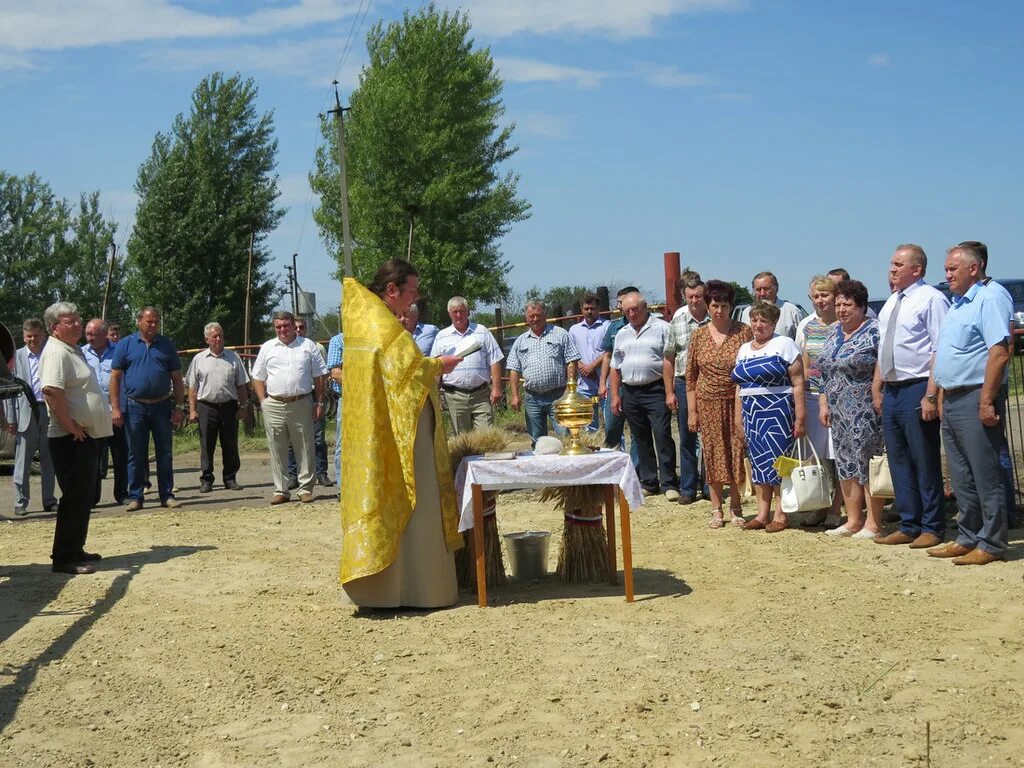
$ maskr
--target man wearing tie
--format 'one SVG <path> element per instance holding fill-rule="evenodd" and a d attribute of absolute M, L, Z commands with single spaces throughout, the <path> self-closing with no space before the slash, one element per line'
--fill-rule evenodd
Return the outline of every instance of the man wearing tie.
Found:
<path fill-rule="evenodd" d="M 874 540 L 886 546 L 906 544 L 915 549 L 934 547 L 942 543 L 945 530 L 937 391 L 932 372 L 940 328 L 949 308 L 949 302 L 941 292 L 925 283 L 927 256 L 919 245 L 908 244 L 898 246 L 891 260 L 889 276 L 894 290 L 879 314 L 880 349 L 874 376 L 873 397 L 875 410 L 881 414 L 884 437 L 900 520 L 899 530 Z"/>

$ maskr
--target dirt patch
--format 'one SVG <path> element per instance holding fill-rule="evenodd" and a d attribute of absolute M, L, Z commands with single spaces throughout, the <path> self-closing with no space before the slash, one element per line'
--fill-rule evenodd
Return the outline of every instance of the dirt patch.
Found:
<path fill-rule="evenodd" d="M 707 529 L 708 504 L 680 507 L 656 498 L 633 516 L 636 604 L 625 604 L 621 589 L 602 584 L 570 586 L 552 580 L 491 590 L 492 608 L 480 610 L 469 592 L 455 609 L 431 612 L 355 612 L 338 604 L 338 509 L 334 502 L 216 510 L 202 507 L 94 519 L 89 544 L 106 557 L 97 575 L 70 579 L 48 572 L 52 522 L 0 524 L 0 761 L 1 766 L 536 766 L 924 766 L 929 723 L 931 766 L 1023 765 L 1024 739 L 1019 724 L 1024 688 L 1022 560 L 964 570 L 918 553 L 795 530 L 777 534 Z M 502 532 L 539 527 L 553 530 L 552 571 L 562 524 L 557 514 L 526 492 L 501 495 L 497 514 Z M 1021 531 L 1014 531 L 1014 556 L 1020 556 Z"/>

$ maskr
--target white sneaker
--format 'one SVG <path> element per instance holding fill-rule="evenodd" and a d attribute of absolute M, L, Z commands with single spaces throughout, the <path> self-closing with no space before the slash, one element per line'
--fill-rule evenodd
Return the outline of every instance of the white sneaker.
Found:
<path fill-rule="evenodd" d="M 875 539 L 878 535 L 878 533 L 865 528 L 854 534 L 853 534 L 852 538 L 857 539 Z"/>
<path fill-rule="evenodd" d="M 672 502 L 677 502 L 680 498 L 680 493 L 675 489 L 669 489 L 664 494 L 667 501 Z"/>
<path fill-rule="evenodd" d="M 841 538 L 851 537 L 855 535 L 852 531 L 844 526 L 831 529 L 825 531 L 825 534 L 829 536 Z"/>

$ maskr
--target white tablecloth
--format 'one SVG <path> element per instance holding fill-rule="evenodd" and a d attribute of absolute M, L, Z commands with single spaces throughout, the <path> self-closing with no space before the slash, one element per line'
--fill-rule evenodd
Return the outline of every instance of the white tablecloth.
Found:
<path fill-rule="evenodd" d="M 487 461 L 481 456 L 470 456 L 463 459 L 455 476 L 456 495 L 459 500 L 461 517 L 459 531 L 473 529 L 472 484 L 479 484 L 483 490 L 516 489 L 531 489 L 575 485 L 616 485 L 621 489 L 631 510 L 643 506 L 643 493 L 637 474 L 628 454 L 613 450 L 602 450 L 588 455 L 535 455 L 527 453 L 511 460 Z"/>

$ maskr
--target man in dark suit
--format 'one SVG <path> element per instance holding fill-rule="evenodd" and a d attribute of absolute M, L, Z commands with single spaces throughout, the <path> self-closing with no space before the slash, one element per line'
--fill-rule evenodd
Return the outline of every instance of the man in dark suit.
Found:
<path fill-rule="evenodd" d="M 47 336 L 44 325 L 39 319 L 31 318 L 23 322 L 23 339 L 26 345 L 16 351 L 13 375 L 28 383 L 38 403 L 35 411 L 26 395 L 5 402 L 7 431 L 16 436 L 16 448 L 14 478 L 15 494 L 15 515 L 24 516 L 28 514 L 31 469 L 35 452 L 39 451 L 43 505 L 43 510 L 48 512 L 56 509 L 57 503 L 55 496 L 55 476 L 48 445 L 47 432 L 49 425 L 49 414 L 43 398 L 39 373 L 40 360 Z"/>

